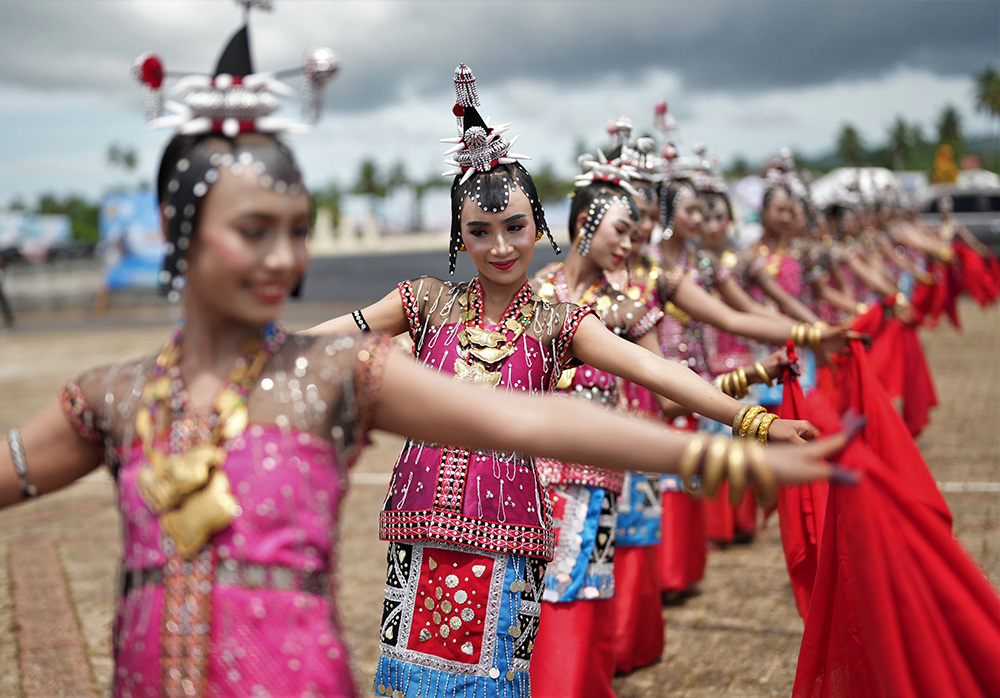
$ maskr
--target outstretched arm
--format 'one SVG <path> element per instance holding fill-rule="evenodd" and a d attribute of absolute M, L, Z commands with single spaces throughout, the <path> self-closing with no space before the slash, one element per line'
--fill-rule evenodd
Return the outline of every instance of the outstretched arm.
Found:
<path fill-rule="evenodd" d="M 573 356 L 596 368 L 619 376 L 683 406 L 689 411 L 697 413 L 729 426 L 744 405 L 721 391 L 689 369 L 676 362 L 664 358 L 653 332 L 648 332 L 635 344 L 612 333 L 594 316 L 586 316 L 577 329 L 570 351 Z M 770 434 L 774 440 L 802 442 L 802 437 L 813 438 L 817 433 L 808 423 L 795 420 L 779 420 L 773 423 Z"/>
<path fill-rule="evenodd" d="M 734 310 L 704 290 L 687 275 L 679 284 L 672 299 L 673 303 L 700 322 L 712 325 L 729 333 L 769 344 L 783 345 L 790 335 L 794 320 L 778 315 L 764 316 L 752 315 Z"/>
<path fill-rule="evenodd" d="M 678 472 L 682 454 L 694 436 L 670 430 L 645 420 L 630 418 L 576 399 L 553 396 L 526 395 L 518 392 L 493 391 L 447 379 L 393 351 L 386 361 L 373 424 L 376 428 L 430 442 L 525 453 L 618 470 L 638 470 L 656 472 Z M 838 451 L 846 443 L 842 435 L 800 446 L 778 445 L 764 448 L 766 462 L 779 482 L 794 483 L 830 477 L 831 469 L 818 460 Z"/>
<path fill-rule="evenodd" d="M 82 439 L 68 422 L 58 403 L 54 402 L 20 428 L 21 441 L 28 480 L 42 494 L 52 492 L 66 486 L 100 466 L 100 458 L 93 448 Z M 0 448 L 0 508 L 22 501 L 21 482 L 15 470 L 10 445 L 6 439 Z"/>
<path fill-rule="evenodd" d="M 819 322 L 820 318 L 807 306 L 801 301 L 787 292 L 771 275 L 763 275 L 758 281 L 759 287 L 776 302 L 783 314 L 796 320 L 811 323 Z"/>
<path fill-rule="evenodd" d="M 394 289 L 381 300 L 360 310 L 371 331 L 381 334 L 395 336 L 406 332 L 409 326 L 404 310 L 403 301 L 398 289 Z M 348 333 L 361 331 L 352 314 L 346 314 L 302 331 L 303 335 L 317 335 L 339 333 Z"/>
<path fill-rule="evenodd" d="M 752 298 L 732 275 L 716 283 L 721 296 L 729 306 L 738 311 L 754 315 L 760 315 L 772 317 L 778 314 L 773 308 L 760 304 Z"/>

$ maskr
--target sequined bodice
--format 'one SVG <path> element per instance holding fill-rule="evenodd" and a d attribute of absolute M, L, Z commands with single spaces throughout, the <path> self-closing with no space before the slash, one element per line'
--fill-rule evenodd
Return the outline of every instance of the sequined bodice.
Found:
<path fill-rule="evenodd" d="M 114 696 L 176 696 L 315 695 L 345 697 L 355 695 L 349 665 L 337 622 L 330 580 L 335 570 L 337 518 L 347 483 L 347 469 L 365 440 L 379 378 L 371 371 L 382 362 L 389 344 L 359 337 L 318 338 L 291 337 L 270 360 L 248 396 L 249 427 L 226 443 L 222 466 L 239 507 L 233 520 L 192 557 L 180 556 L 141 494 L 136 482 L 148 463 L 133 424 L 143 386 L 151 374 L 152 358 L 96 369 L 69 384 L 63 394 L 64 412 L 79 433 L 100 451 L 116 476 L 122 531 L 121 589 L 114 621 Z M 182 439 L 172 445 L 182 451 L 191 446 Z"/>
<path fill-rule="evenodd" d="M 551 519 L 533 459 L 521 454 L 479 450 L 408 440 L 396 463 L 380 519 L 380 538 L 399 541 L 435 539 L 483 549 L 551 559 L 553 548 Z M 537 303 L 532 319 L 514 342 L 513 352 L 487 369 L 500 375 L 495 390 L 548 392 L 570 363 L 566 353 L 581 319 L 590 311 L 567 304 Z M 453 377 L 456 373 L 456 362 L 463 363 L 470 357 L 461 340 L 466 313 L 458 300 L 471 289 L 470 284 L 453 284 L 426 277 L 398 285 L 419 362 Z M 484 331 L 499 331 L 504 328 L 486 324 Z M 521 290 L 525 298 L 533 298 L 529 288 Z"/>

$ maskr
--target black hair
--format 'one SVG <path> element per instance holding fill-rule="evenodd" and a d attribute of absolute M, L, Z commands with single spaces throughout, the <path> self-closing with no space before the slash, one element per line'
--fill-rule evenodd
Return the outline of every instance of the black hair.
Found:
<path fill-rule="evenodd" d="M 789 186 L 783 183 L 771 184 L 767 189 L 766 189 L 762 199 L 761 208 L 761 213 L 763 216 L 763 211 L 766 209 L 773 198 L 779 191 L 787 194 L 793 201 L 795 198 Z"/>
<path fill-rule="evenodd" d="M 197 232 L 200 222 L 201 206 L 209 189 L 218 178 L 218 168 L 229 160 L 231 171 L 241 163 L 257 172 L 263 185 L 282 193 L 303 188 L 302 176 L 290 150 L 274 136 L 265 134 L 241 134 L 233 138 L 219 134 L 209 133 L 196 135 L 177 134 L 167 145 L 161 159 L 157 180 L 157 196 L 166 221 L 167 250 L 159 282 L 159 293 L 170 296 L 182 287 L 181 278 L 186 267 L 184 260 L 189 240 Z M 299 295 L 297 288 L 291 295 Z"/>
<path fill-rule="evenodd" d="M 634 199 L 626 190 L 619 186 L 609 182 L 597 180 L 577 190 L 573 196 L 569 214 L 568 231 L 571 244 L 575 240 L 578 233 L 576 229 L 576 222 L 582 212 L 587 211 L 594 200 L 603 197 L 623 197 L 627 203 L 630 217 L 634 222 L 638 222 L 640 218 L 640 213 Z"/>
<path fill-rule="evenodd" d="M 452 219 L 449 252 L 449 273 L 454 273 L 457 256 L 462 244 L 461 227 L 461 216 L 465 199 L 471 197 L 484 212 L 498 212 L 506 209 L 511 192 L 519 186 L 530 202 L 534 221 L 537 231 L 546 235 L 556 253 L 560 254 L 560 249 L 552 237 L 536 187 L 530 175 L 521 163 L 516 161 L 512 163 L 500 164 L 485 172 L 476 172 L 463 184 L 461 175 L 456 175 L 451 188 Z"/>
<path fill-rule="evenodd" d="M 660 209 L 660 225 L 664 232 L 671 231 L 672 234 L 674 216 L 677 199 L 680 192 L 686 190 L 690 191 L 692 195 L 698 196 L 698 192 L 690 181 L 686 179 L 676 179 L 669 182 L 665 182 L 660 185 L 659 197 Z"/>
<path fill-rule="evenodd" d="M 706 191 L 701 193 L 701 195 L 705 201 L 706 209 L 710 209 L 714 206 L 715 202 L 721 200 L 725 206 L 729 217 L 731 221 L 734 220 L 733 208 L 729 196 L 725 192 L 715 191 Z"/>

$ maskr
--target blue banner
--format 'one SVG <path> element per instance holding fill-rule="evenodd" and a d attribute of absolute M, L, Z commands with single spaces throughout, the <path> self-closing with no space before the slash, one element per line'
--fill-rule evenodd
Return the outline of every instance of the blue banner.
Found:
<path fill-rule="evenodd" d="M 156 197 L 153 191 L 132 192 L 108 194 L 102 199 L 99 225 L 102 251 L 105 265 L 105 282 L 109 290 L 156 287 L 165 252 L 165 245 L 160 226 Z"/>

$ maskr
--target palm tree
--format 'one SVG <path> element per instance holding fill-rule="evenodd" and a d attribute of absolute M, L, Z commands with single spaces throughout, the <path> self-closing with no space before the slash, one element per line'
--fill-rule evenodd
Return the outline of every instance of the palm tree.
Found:
<path fill-rule="evenodd" d="M 898 171 L 904 169 L 911 149 L 910 128 L 906 123 L 902 116 L 897 116 L 889 131 L 889 147 L 892 160 L 893 169 Z"/>
<path fill-rule="evenodd" d="M 1000 169 L 1000 74 L 994 66 L 987 66 L 975 76 L 976 102 L 976 110 L 994 116 L 994 128 L 997 139 L 993 165 Z"/>
<path fill-rule="evenodd" d="M 938 121 L 938 144 L 950 144 L 955 152 L 955 156 L 960 156 L 963 150 L 963 139 L 961 133 L 961 120 L 957 109 L 952 105 L 947 105 L 942 111 Z"/>
<path fill-rule="evenodd" d="M 864 156 L 864 149 L 859 132 L 851 125 L 845 124 L 837 141 L 837 153 L 842 165 L 847 166 L 859 166 L 863 164 Z"/>

